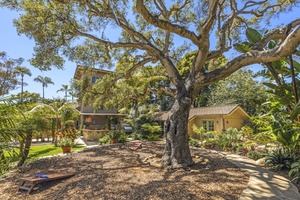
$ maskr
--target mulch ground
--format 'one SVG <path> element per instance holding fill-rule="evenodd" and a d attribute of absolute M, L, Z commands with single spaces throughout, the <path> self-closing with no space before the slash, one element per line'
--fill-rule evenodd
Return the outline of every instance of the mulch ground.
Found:
<path fill-rule="evenodd" d="M 160 160 L 165 145 L 161 142 L 144 142 L 142 148 L 135 151 L 130 150 L 127 145 L 111 145 L 99 147 L 88 148 L 80 152 L 76 152 L 63 156 L 57 156 L 40 159 L 27 165 L 20 170 L 15 170 L 0 178 L 0 199 L 81 199 L 89 199 L 147 200 L 166 199 L 170 200 L 183 199 L 219 199 L 226 199 L 231 200 L 238 199 L 243 190 L 246 189 L 249 178 L 247 174 L 228 161 L 221 155 L 203 149 L 193 148 L 191 150 L 195 164 L 188 170 L 179 169 L 179 171 L 161 167 Z M 38 173 L 67 173 L 74 172 L 75 176 L 66 179 L 58 180 L 37 184 L 33 191 L 29 195 L 24 191 L 18 191 L 19 177 L 31 176 Z"/>

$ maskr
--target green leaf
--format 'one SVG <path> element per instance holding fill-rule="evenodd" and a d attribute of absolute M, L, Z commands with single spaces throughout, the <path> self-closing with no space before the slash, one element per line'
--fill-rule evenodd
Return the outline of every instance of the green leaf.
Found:
<path fill-rule="evenodd" d="M 291 115 L 291 119 L 293 120 L 297 118 L 297 117 L 300 113 L 300 100 L 293 109 Z"/>
<path fill-rule="evenodd" d="M 272 62 L 272 66 L 277 69 L 279 70 L 283 67 L 286 66 L 286 61 L 284 60 L 277 60 L 279 61 Z"/>
<path fill-rule="evenodd" d="M 300 63 L 294 60 L 293 59 L 293 63 L 295 70 L 296 68 L 296 73 L 299 73 L 300 71 Z M 287 63 L 291 63 L 290 62 L 288 58 L 286 58 L 283 60 Z"/>
<path fill-rule="evenodd" d="M 264 85 L 270 88 L 275 90 L 279 88 L 278 85 L 271 83 L 263 83 Z"/>
<path fill-rule="evenodd" d="M 271 49 L 273 49 L 276 45 L 276 44 L 274 41 L 270 41 L 268 44 L 268 48 Z"/>
<path fill-rule="evenodd" d="M 233 45 L 235 49 L 239 52 L 244 53 L 250 51 L 251 49 L 252 48 L 250 43 L 248 42 L 244 42 L 240 44 L 237 44 L 237 43 Z"/>
<path fill-rule="evenodd" d="M 255 43 L 261 40 L 263 37 L 257 30 L 251 28 L 247 28 L 246 32 L 246 36 L 250 43 L 254 44 Z"/>

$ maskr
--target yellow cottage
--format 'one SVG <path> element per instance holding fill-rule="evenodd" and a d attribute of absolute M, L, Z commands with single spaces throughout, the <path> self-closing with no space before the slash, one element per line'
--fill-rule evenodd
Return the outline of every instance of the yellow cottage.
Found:
<path fill-rule="evenodd" d="M 211 131 L 215 131 L 219 133 L 229 128 L 235 128 L 240 129 L 245 123 L 249 118 L 248 114 L 239 106 L 236 104 L 233 105 L 215 106 L 210 107 L 190 108 L 188 127 L 188 132 L 191 137 L 196 137 L 191 127 L 195 124 L 199 127 L 201 126 L 204 127 L 207 132 Z M 166 111 L 165 113 L 161 113 L 157 115 L 157 119 L 161 121 L 166 121 L 168 114 Z"/>
<path fill-rule="evenodd" d="M 193 108 L 190 110 L 188 126 L 188 134 L 195 137 L 192 127 L 195 123 L 199 128 L 200 126 L 204 127 L 207 132 L 212 131 L 216 131 L 219 133 L 229 128 L 235 128 L 240 129 L 245 123 L 249 118 L 248 114 L 239 106 L 237 105 L 227 105 L 223 106 L 205 107 L 197 108 Z"/>

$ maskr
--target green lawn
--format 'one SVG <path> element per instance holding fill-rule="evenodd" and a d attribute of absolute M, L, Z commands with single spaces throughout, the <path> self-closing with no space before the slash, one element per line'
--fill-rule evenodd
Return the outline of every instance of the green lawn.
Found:
<path fill-rule="evenodd" d="M 39 145 L 41 146 L 35 145 L 30 147 L 30 151 L 27 160 L 33 160 L 42 157 L 55 155 L 63 153 L 61 147 L 56 147 L 52 144 L 48 144 L 50 145 Z M 81 146 L 77 145 L 72 147 L 72 151 L 81 150 L 87 147 L 83 146 Z M 16 155 L 12 160 L 12 162 L 17 161 L 18 161 L 18 159 Z M 18 149 L 16 149 L 16 153 L 18 153 Z M 7 153 L 6 151 L 5 155 Z"/>
<path fill-rule="evenodd" d="M 55 147 L 55 146 L 51 144 L 49 145 L 35 146 L 31 146 L 29 155 L 28 159 L 35 159 L 40 157 L 49 156 L 60 154 L 62 153 L 62 151 L 61 147 Z M 81 150 L 87 147 L 83 146 L 79 146 L 77 145 L 72 147 L 72 151 Z"/>

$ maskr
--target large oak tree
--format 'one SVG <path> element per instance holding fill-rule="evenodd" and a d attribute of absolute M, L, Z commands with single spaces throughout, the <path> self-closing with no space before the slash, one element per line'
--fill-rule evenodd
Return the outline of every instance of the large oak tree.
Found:
<path fill-rule="evenodd" d="M 284 58 L 293 53 L 299 45 L 300 39 L 300 19 L 296 19 L 285 26 L 272 30 L 260 40 L 256 42 L 248 52 L 236 55 L 220 67 L 211 71 L 206 69 L 206 62 L 224 56 L 224 54 L 232 49 L 232 45 L 244 36 L 245 27 L 255 27 L 263 21 L 267 23 L 272 16 L 286 10 L 299 3 L 298 1 L 276 0 L 239 1 L 233 0 L 204 0 L 200 1 L 186 0 L 173 1 L 155 0 L 136 0 L 132 2 L 121 0 L 35 0 L 2 0 L 3 5 L 25 11 L 15 23 L 18 32 L 34 39 L 36 43 L 35 49 L 35 57 L 31 60 L 31 64 L 42 69 L 49 69 L 53 66 L 63 67 L 63 56 L 82 65 L 107 67 L 114 64 L 125 56 L 131 59 L 132 63 L 128 67 L 124 65 L 123 74 L 119 74 L 116 80 L 129 77 L 148 63 L 160 63 L 164 68 L 164 72 L 172 84 L 172 89 L 176 90 L 174 103 L 165 126 L 166 144 L 163 160 L 164 164 L 170 165 L 175 168 L 189 166 L 193 163 L 188 144 L 187 126 L 189 111 L 195 97 L 205 86 L 227 77 L 235 71 L 250 64 L 271 62 Z M 184 54 L 193 50 L 197 51 L 187 74 L 181 76 L 176 66 Z M 276 47 L 268 50 L 264 48 L 270 40 L 278 40 Z"/>

